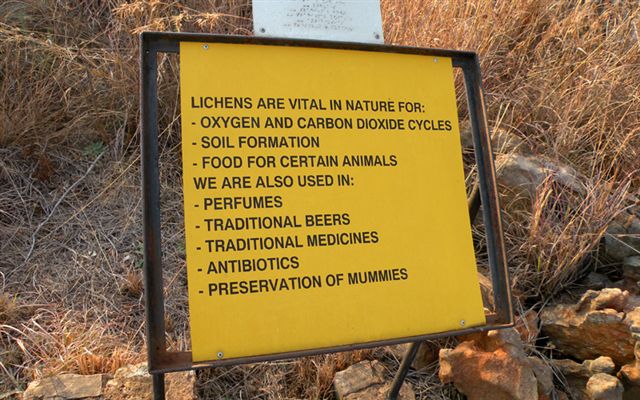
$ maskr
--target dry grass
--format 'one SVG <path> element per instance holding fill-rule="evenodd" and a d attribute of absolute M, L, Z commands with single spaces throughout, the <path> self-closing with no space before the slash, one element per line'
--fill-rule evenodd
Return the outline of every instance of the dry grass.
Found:
<path fill-rule="evenodd" d="M 141 299 L 141 194 L 139 174 L 137 88 L 138 77 L 136 33 L 146 29 L 251 34 L 251 13 L 249 1 L 69 0 L 11 0 L 0 3 L 0 274 L 0 393 L 25 386 L 30 379 L 63 371 L 86 373 L 111 372 L 123 364 L 144 358 L 143 305 Z M 490 123 L 520 138 L 535 153 L 575 167 L 587 191 L 581 196 L 565 191 L 550 176 L 526 202 L 527 207 L 514 209 L 505 216 L 509 260 L 516 286 L 527 302 L 553 295 L 575 279 L 595 251 L 607 222 L 624 207 L 622 196 L 640 189 L 640 46 L 639 39 L 640 11 L 634 3 L 578 2 L 520 0 L 511 2 L 386 1 L 382 5 L 387 43 L 476 50 L 481 55 Z M 160 58 L 161 180 L 168 339 L 173 349 L 188 349 L 186 294 L 179 159 L 179 119 L 176 57 Z M 362 358 L 382 358 L 392 370 L 398 363 L 380 350 L 199 372 L 199 389 L 203 396 L 237 398 L 331 398 L 330 382 L 334 372 Z M 421 398 L 456 398 L 450 386 L 438 385 L 435 368 L 410 375 Z"/>
<path fill-rule="evenodd" d="M 640 12 L 635 5 L 618 3 L 540 2 L 527 0 L 514 2 L 428 2 L 384 3 L 386 38 L 394 43 L 475 50 L 480 54 L 490 120 L 495 128 L 499 127 L 522 140 L 533 151 L 555 162 L 573 166 L 587 189 L 586 194 L 572 194 L 555 184 L 552 175 L 533 197 L 524 199 L 529 205 L 525 210 L 505 204 L 507 211 L 505 229 L 509 261 L 516 290 L 525 300 L 551 296 L 572 282 L 588 264 L 608 222 L 624 208 L 623 197 L 627 191 L 636 192 L 640 189 L 640 129 L 640 51 L 639 38 Z"/>
<path fill-rule="evenodd" d="M 541 184 L 530 204 L 530 212 L 510 212 L 505 217 L 505 239 L 509 248 L 517 250 L 509 254 L 509 264 L 512 271 L 512 286 L 522 299 L 546 301 L 575 281 L 594 261 L 593 257 L 604 234 L 607 226 L 623 207 L 628 185 L 617 185 L 614 180 L 590 182 L 584 193 L 576 193 L 558 184 L 550 174 Z M 507 201 L 506 208 L 514 210 Z"/>

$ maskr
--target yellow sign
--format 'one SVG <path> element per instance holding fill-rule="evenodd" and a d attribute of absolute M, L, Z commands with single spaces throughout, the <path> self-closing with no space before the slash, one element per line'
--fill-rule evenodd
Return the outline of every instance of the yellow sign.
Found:
<path fill-rule="evenodd" d="M 451 59 L 390 53 L 298 47 L 181 42 L 180 51 L 184 211 L 191 336 L 193 361 L 200 361 L 262 355 L 392 339 L 466 328 L 485 324 L 467 208 Z"/>

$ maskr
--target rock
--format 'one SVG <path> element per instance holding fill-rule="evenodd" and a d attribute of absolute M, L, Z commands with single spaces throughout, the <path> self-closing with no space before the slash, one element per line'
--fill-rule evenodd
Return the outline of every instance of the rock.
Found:
<path fill-rule="evenodd" d="M 518 316 L 515 323 L 515 328 L 518 332 L 523 342 L 528 344 L 533 345 L 537 339 L 540 329 L 539 327 L 540 321 L 538 314 L 535 310 L 531 309 L 523 314 Z"/>
<path fill-rule="evenodd" d="M 344 397 L 345 400 L 387 400 L 387 396 L 391 386 L 391 382 L 388 382 L 383 385 L 375 385 Z M 404 383 L 398 395 L 398 400 L 415 400 L 415 394 L 408 384 Z"/>
<path fill-rule="evenodd" d="M 464 341 L 454 349 L 444 349 L 440 351 L 440 365 L 439 378 L 444 383 L 453 383 L 457 389 L 466 395 L 469 400 L 491 399 L 496 400 L 536 400 L 542 397 L 550 395 L 553 388 L 551 376 L 551 372 L 545 364 L 528 358 L 525 353 L 519 334 L 515 329 L 508 329 L 476 335 L 475 339 Z M 475 337 L 470 334 L 467 338 Z"/>
<path fill-rule="evenodd" d="M 607 288 L 599 291 L 589 290 L 583 295 L 577 304 L 577 311 L 587 310 L 588 311 L 608 309 L 612 309 L 618 311 L 623 311 L 629 300 L 629 292 L 616 288 Z"/>
<path fill-rule="evenodd" d="M 623 365 L 633 360 L 634 332 L 640 333 L 640 308 L 625 312 L 638 298 L 631 299 L 628 292 L 615 288 L 611 288 L 598 291 L 588 290 L 576 305 L 563 304 L 544 309 L 540 314 L 543 333 L 548 336 L 555 346 L 563 353 L 582 360 L 593 359 L 602 355 L 610 356 L 617 365 Z"/>
<path fill-rule="evenodd" d="M 388 346 L 385 349 L 385 351 L 393 356 L 397 361 L 401 361 L 403 359 L 410 344 L 408 343 L 403 343 L 405 344 L 400 344 Z"/>
<path fill-rule="evenodd" d="M 342 371 L 336 373 L 333 381 L 337 396 L 339 400 L 385 400 L 391 384 L 390 382 L 386 381 L 384 367 L 377 361 L 363 361 L 349 367 Z M 400 391 L 398 398 L 402 400 L 415 400 L 415 396 L 412 390 L 408 384 L 404 383 Z"/>
<path fill-rule="evenodd" d="M 633 362 L 623 366 L 618 373 L 618 376 L 622 383 L 625 389 L 624 394 L 624 399 L 636 399 L 640 398 L 640 342 L 636 342 L 634 349 L 635 360 Z"/>
<path fill-rule="evenodd" d="M 607 374 L 599 373 L 592 376 L 588 381 L 586 387 L 587 394 L 591 400 L 622 400 L 624 390 L 622 385 L 617 378 Z"/>
<path fill-rule="evenodd" d="M 384 367 L 378 362 L 363 361 L 349 367 L 345 370 L 336 373 L 334 379 L 334 386 L 339 398 L 347 397 L 345 396 L 359 391 L 370 386 L 384 383 Z"/>
<path fill-rule="evenodd" d="M 123 367 L 117 370 L 114 377 L 102 374 L 90 375 L 82 375 L 66 374 L 34 381 L 28 387 L 23 396 L 23 400 L 61 400 L 84 399 L 107 400 L 152 400 L 152 377 L 147 373 L 147 363 L 142 363 Z M 195 392 L 195 374 L 192 370 L 188 372 L 172 373 L 166 374 L 166 398 L 173 400 L 193 400 L 197 399 Z"/>
<path fill-rule="evenodd" d="M 113 379 L 107 382 L 104 392 L 104 400 L 152 400 L 152 377 L 148 372 L 146 362 L 134 365 L 126 366 L 117 370 Z M 171 373 L 165 375 L 165 382 L 166 398 L 174 400 L 196 400 L 197 398 L 195 391 L 195 373 L 192 371 L 185 372 Z"/>
<path fill-rule="evenodd" d="M 568 392 L 573 400 L 579 400 L 588 399 L 586 392 L 586 384 L 591 375 L 587 369 L 583 364 L 579 364 L 574 361 L 566 359 L 562 359 L 558 360 L 551 360 L 551 362 L 554 367 L 559 373 L 559 378 Z"/>
<path fill-rule="evenodd" d="M 577 399 L 589 399 L 586 390 L 586 385 L 589 379 L 594 375 L 599 373 L 612 374 L 615 369 L 615 365 L 613 361 L 610 357 L 599 357 L 594 360 L 587 360 L 579 364 L 574 361 L 567 359 L 562 359 L 550 360 L 551 365 L 557 370 L 566 384 L 565 386 L 570 393 L 572 398 Z"/>
<path fill-rule="evenodd" d="M 608 357 L 601 356 L 594 360 L 586 360 L 579 364 L 572 360 L 566 359 L 558 359 L 550 361 L 553 367 L 557 369 L 562 375 L 567 376 L 589 378 L 595 374 L 600 373 L 612 374 L 615 369 L 615 365 L 612 359 Z"/>
<path fill-rule="evenodd" d="M 622 367 L 619 373 L 619 377 L 626 383 L 631 385 L 640 387 L 640 370 L 635 363 L 631 363 L 626 365 Z"/>
<path fill-rule="evenodd" d="M 440 347 L 435 341 L 424 341 L 420 346 L 411 367 L 417 370 L 419 370 L 428 366 L 437 361 Z M 403 359 L 411 344 L 409 343 L 404 344 L 389 346 L 387 350 L 399 361 Z"/>
<path fill-rule="evenodd" d="M 493 285 L 491 280 L 486 276 L 479 271 L 478 270 L 477 275 L 481 291 L 481 294 L 484 307 L 493 310 L 495 307 L 494 300 Z"/>
<path fill-rule="evenodd" d="M 422 343 L 416 355 L 416 357 L 412 365 L 413 369 L 419 370 L 428 366 L 432 364 L 438 360 L 439 356 L 439 351 L 441 347 L 436 343 L 432 341 L 427 341 Z"/>
<path fill-rule="evenodd" d="M 622 264 L 623 268 L 623 275 L 625 286 L 637 291 L 639 287 L 640 277 L 640 256 L 633 256 L 627 258 L 623 260 Z"/>
<path fill-rule="evenodd" d="M 622 367 L 618 375 L 622 379 L 624 383 L 629 385 L 634 386 L 640 387 L 640 369 L 637 363 L 631 363 Z"/>
<path fill-rule="evenodd" d="M 636 340 L 640 340 L 640 306 L 635 306 L 632 311 L 627 312 L 625 319 L 626 323 L 629 325 L 632 337 Z M 638 299 L 638 296 L 634 296 L 635 299 Z"/>
<path fill-rule="evenodd" d="M 636 207 L 634 211 L 625 211 L 616 216 L 607 228 L 604 240 L 604 248 L 607 255 L 617 261 L 622 261 L 634 256 L 640 256 L 640 215 L 640 207 Z"/>
<path fill-rule="evenodd" d="M 640 281 L 640 256 L 632 256 L 623 260 L 623 276 L 627 277 L 636 281 Z"/>
<path fill-rule="evenodd" d="M 606 275 L 595 272 L 590 272 L 584 280 L 582 284 L 588 288 L 594 290 L 600 290 L 604 288 L 608 288 L 613 286 L 615 284 Z"/>
<path fill-rule="evenodd" d="M 538 187 L 544 182 L 547 177 L 552 176 L 554 181 L 558 184 L 577 194 L 585 194 L 585 189 L 577 177 L 577 173 L 572 168 L 537 157 L 514 154 L 503 154 L 496 157 L 496 163 L 498 171 L 498 182 L 509 192 L 517 197 L 521 197 L 525 194 L 527 198 L 534 198 Z"/>
<path fill-rule="evenodd" d="M 554 389 L 553 376 L 553 372 L 551 368 L 543 361 L 540 358 L 528 356 L 529 364 L 533 370 L 535 376 L 538 384 L 538 392 L 540 396 L 551 396 Z"/>
<path fill-rule="evenodd" d="M 45 378 L 31 382 L 23 395 L 23 400 L 45 400 L 98 399 L 103 393 L 103 385 L 108 376 L 100 374 L 90 375 L 63 374 L 57 376 Z"/>
<path fill-rule="evenodd" d="M 585 360 L 582 364 L 588 372 L 589 376 L 591 376 L 599 373 L 612 374 L 615 369 L 615 365 L 612 359 L 608 357 L 601 356 L 594 360 Z"/>

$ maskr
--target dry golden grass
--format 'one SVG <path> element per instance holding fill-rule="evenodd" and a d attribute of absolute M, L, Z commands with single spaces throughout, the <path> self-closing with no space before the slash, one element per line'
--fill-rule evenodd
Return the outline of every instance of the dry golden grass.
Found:
<path fill-rule="evenodd" d="M 164 30 L 251 34 L 251 3 L 243 0 L 130 0 L 11 0 L 0 3 L 0 279 L 0 393 L 25 386 L 30 379 L 63 371 L 85 373 L 112 372 L 123 364 L 144 359 L 144 312 L 141 296 L 141 191 L 139 183 L 137 31 Z M 640 45 L 639 38 L 640 12 L 636 3 L 542 1 L 387 1 L 382 2 L 386 41 L 395 44 L 475 50 L 481 57 L 490 125 L 519 137 L 533 152 L 574 167 L 587 190 L 582 197 L 565 191 L 550 176 L 526 205 L 505 215 L 506 242 L 514 283 L 524 301 L 535 302 L 553 295 L 572 282 L 591 261 L 607 222 L 624 207 L 623 194 L 640 190 Z M 161 181 L 168 340 L 173 349 L 189 348 L 180 179 L 177 59 L 166 55 L 159 63 Z M 398 362 L 380 349 L 372 351 L 323 356 L 298 360 L 219 369 L 199 373 L 199 389 L 204 398 L 330 398 L 333 373 L 362 358 L 382 358 L 393 370 Z M 410 374 L 420 398 L 438 399 L 457 398 L 453 388 L 438 383 L 435 368 Z"/>
<path fill-rule="evenodd" d="M 513 249 L 509 256 L 509 265 L 512 272 L 512 286 L 521 299 L 533 301 L 539 300 L 546 301 L 575 281 L 595 261 L 593 256 L 609 222 L 624 208 L 624 200 L 629 185 L 617 185 L 614 180 L 593 182 L 585 180 L 589 184 L 584 193 L 576 193 L 557 184 L 551 175 L 539 186 L 534 198 L 530 200 L 530 211 L 505 213 L 505 240 L 509 249 Z M 517 208 L 510 208 L 508 201 L 505 207 L 512 210 Z"/>

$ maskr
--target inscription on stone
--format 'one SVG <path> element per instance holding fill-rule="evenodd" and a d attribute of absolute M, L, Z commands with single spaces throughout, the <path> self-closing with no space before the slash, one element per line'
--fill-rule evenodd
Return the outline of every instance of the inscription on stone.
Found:
<path fill-rule="evenodd" d="M 292 1 L 254 0 L 254 26 L 255 34 L 259 36 L 297 38 L 374 43 L 384 43 L 381 20 L 379 0 L 298 0 Z"/>

